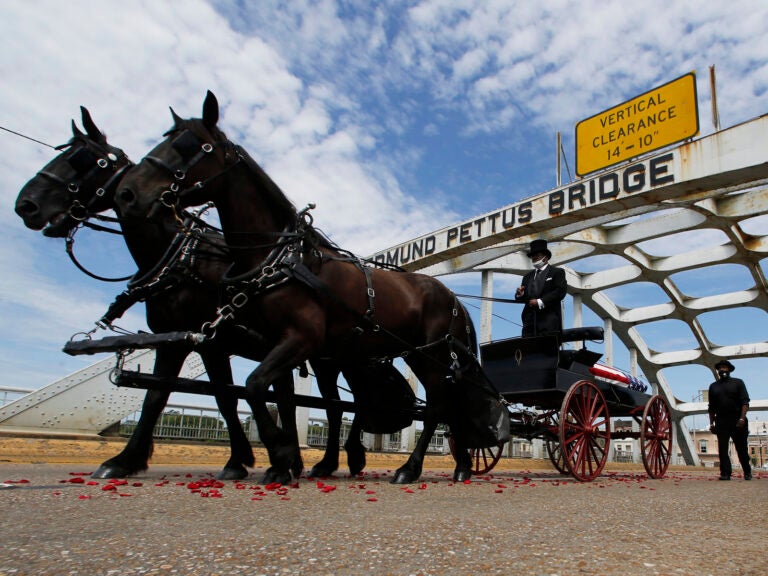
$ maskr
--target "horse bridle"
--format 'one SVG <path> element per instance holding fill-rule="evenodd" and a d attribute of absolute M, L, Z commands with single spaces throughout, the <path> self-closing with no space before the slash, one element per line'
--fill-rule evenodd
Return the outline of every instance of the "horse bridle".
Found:
<path fill-rule="evenodd" d="M 88 218 L 98 216 L 90 210 L 92 206 L 97 200 L 104 198 L 108 193 L 114 193 L 114 188 L 128 169 L 133 167 L 133 163 L 121 149 L 113 147 L 109 149 L 101 146 L 93 140 L 87 140 L 83 138 L 76 141 L 84 143 L 67 158 L 67 162 L 74 171 L 74 176 L 68 179 L 63 178 L 56 174 L 42 169 L 37 174 L 63 186 L 74 198 L 67 212 L 72 219 L 79 222 L 86 222 Z M 88 187 L 92 179 L 104 170 L 112 169 L 113 173 L 104 185 L 96 189 L 93 195 L 86 201 L 80 197 Z M 59 150 L 74 146 L 73 142 L 55 147 Z M 100 154 L 94 154 L 90 147 L 97 149 Z M 114 219 L 103 218 L 109 222 Z"/>
<path fill-rule="evenodd" d="M 181 187 L 191 169 L 199 162 L 214 151 L 214 145 L 210 143 L 201 141 L 192 131 L 185 129 L 171 141 L 171 146 L 179 156 L 179 161 L 171 164 L 160 158 L 149 155 L 145 156 L 145 160 L 155 167 L 167 173 L 172 178 L 168 189 L 161 193 L 156 201 L 169 208 L 176 208 L 179 204 L 184 195 L 194 190 L 202 189 L 210 182 L 222 176 L 240 162 L 240 157 L 235 163 L 231 164 L 221 172 L 204 181 L 199 181 L 186 188 Z"/>

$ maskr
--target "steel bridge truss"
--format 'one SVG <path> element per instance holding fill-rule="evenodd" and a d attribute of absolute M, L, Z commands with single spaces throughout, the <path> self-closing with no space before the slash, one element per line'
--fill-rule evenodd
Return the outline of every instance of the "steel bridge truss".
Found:
<path fill-rule="evenodd" d="M 706 412 L 705 402 L 682 402 L 675 397 L 663 369 L 697 363 L 710 369 L 717 360 L 768 356 L 768 341 L 743 342 L 733 345 L 719 345 L 709 336 L 701 320 L 702 314 L 748 306 L 768 313 L 768 284 L 767 279 L 768 235 L 753 232 L 757 221 L 763 231 L 768 212 L 768 115 L 753 120 L 645 158 L 630 161 L 610 171 L 605 171 L 404 243 L 374 255 L 374 259 L 432 275 L 478 272 L 482 275 L 481 341 L 490 341 L 494 273 L 523 275 L 531 268 L 526 252 L 531 239 L 546 238 L 553 253 L 552 262 L 565 268 L 574 310 L 574 325 L 580 325 L 583 305 L 603 320 L 606 335 L 605 350 L 608 363 L 612 362 L 612 334 L 629 349 L 633 372 L 640 370 L 671 405 L 678 444 L 688 464 L 698 464 L 698 458 L 682 417 Z M 679 287 L 679 273 L 730 264 L 745 268 L 751 285 L 740 290 L 719 292 L 711 285 L 706 296 L 692 297 Z M 688 349 L 671 351 L 651 349 L 638 330 L 639 326 L 667 320 L 683 321 L 696 345 Z M 621 306 L 611 297 L 610 290 L 650 282 L 663 292 L 663 302 L 635 307 Z M 653 244 L 659 240 L 681 244 L 684 248 L 673 255 L 654 255 Z M 752 408 L 768 409 L 768 399 L 752 400 Z"/>

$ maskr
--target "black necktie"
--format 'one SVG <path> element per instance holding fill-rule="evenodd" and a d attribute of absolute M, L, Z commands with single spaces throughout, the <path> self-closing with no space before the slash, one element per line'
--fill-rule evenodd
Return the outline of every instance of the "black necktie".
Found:
<path fill-rule="evenodd" d="M 535 294 L 537 296 L 540 294 L 542 287 L 543 274 L 542 271 L 537 269 L 534 276 L 533 283 Z"/>

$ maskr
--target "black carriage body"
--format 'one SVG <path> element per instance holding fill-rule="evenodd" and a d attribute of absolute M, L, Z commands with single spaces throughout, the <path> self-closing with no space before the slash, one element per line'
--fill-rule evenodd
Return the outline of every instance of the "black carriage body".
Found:
<path fill-rule="evenodd" d="M 523 338 L 519 337 L 494 341 L 480 345 L 483 370 L 499 392 L 507 401 L 543 409 L 559 409 L 565 395 L 577 381 L 586 380 L 594 382 L 604 395 L 612 416 L 625 416 L 634 414 L 644 407 L 650 396 L 617 383 L 612 383 L 594 376 L 589 369 L 601 358 L 602 354 L 586 349 L 560 349 L 561 340 L 569 340 L 575 336 L 578 341 L 585 332 L 581 331 L 566 331 L 564 339 L 551 335 Z M 595 334 L 594 329 L 586 335 Z"/>

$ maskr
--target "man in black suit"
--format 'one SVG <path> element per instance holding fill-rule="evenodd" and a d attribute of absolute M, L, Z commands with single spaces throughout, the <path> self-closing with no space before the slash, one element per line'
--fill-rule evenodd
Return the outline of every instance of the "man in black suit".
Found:
<path fill-rule="evenodd" d="M 749 433 L 746 417 L 749 406 L 750 399 L 743 380 L 729 376 L 735 369 L 734 365 L 728 360 L 719 360 L 714 367 L 719 379 L 709 385 L 708 408 L 710 423 L 710 430 L 716 434 L 718 442 L 718 453 L 720 465 L 720 480 L 731 480 L 732 466 L 729 453 L 729 441 L 733 440 L 734 446 L 744 474 L 744 480 L 752 480 L 750 457 L 748 451 L 748 439 Z"/>
<path fill-rule="evenodd" d="M 537 239 L 530 243 L 528 255 L 531 259 L 534 269 L 523 277 L 522 284 L 517 290 L 515 296 L 515 301 L 524 305 L 522 313 L 522 321 L 523 325 L 522 336 L 526 337 L 545 334 L 560 334 L 562 330 L 562 318 L 561 303 L 567 292 L 567 285 L 564 270 L 549 264 L 552 255 L 547 246 L 547 241 L 543 239 Z"/>

